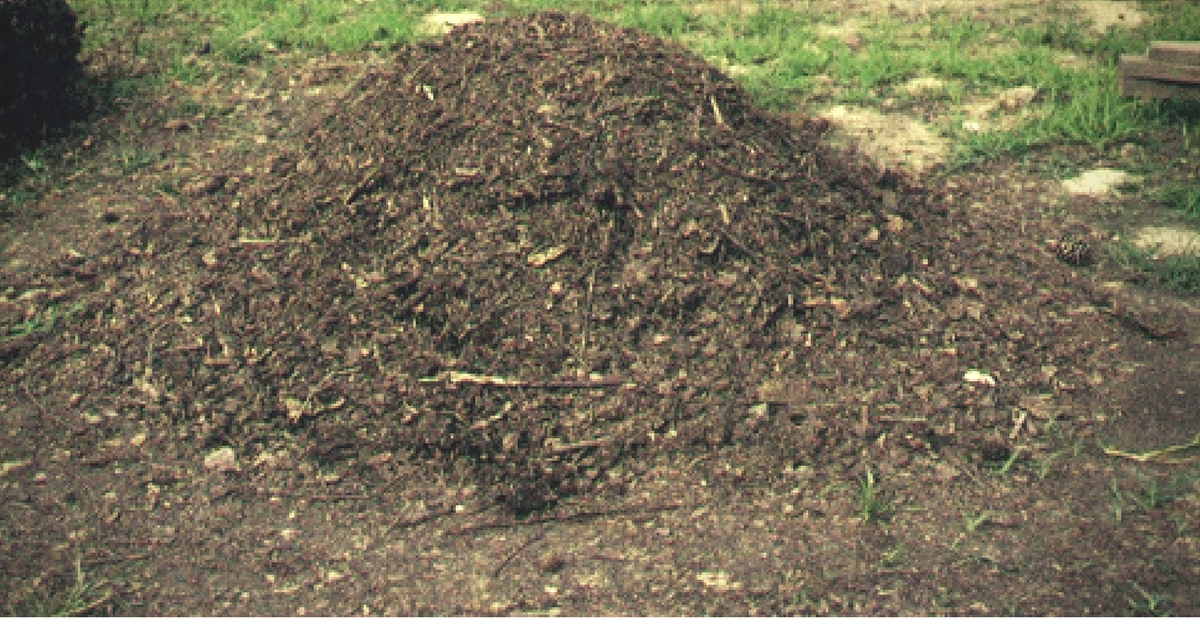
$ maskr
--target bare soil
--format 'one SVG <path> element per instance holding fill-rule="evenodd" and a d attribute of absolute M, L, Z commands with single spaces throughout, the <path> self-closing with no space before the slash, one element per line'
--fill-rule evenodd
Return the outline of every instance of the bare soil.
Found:
<path fill-rule="evenodd" d="M 97 147 L 96 164 L 6 226 L 1 325 L 11 330 L 55 307 L 56 321 L 0 343 L 5 473 L 0 477 L 3 604 L 16 614 L 62 598 L 76 583 L 76 559 L 95 588 L 80 612 L 136 615 L 565 614 L 1119 615 L 1140 612 L 1200 613 L 1200 487 L 1193 465 L 1146 465 L 1105 454 L 1098 442 L 1145 450 L 1188 441 L 1199 431 L 1200 321 L 1194 301 L 1137 287 L 1105 258 L 1077 267 L 1057 257 L 1053 245 L 1069 234 L 1099 242 L 1106 202 L 1071 198 L 1023 164 L 998 162 L 967 172 L 912 179 L 824 141 L 825 123 L 759 110 L 734 82 L 675 44 L 581 17 L 550 13 L 461 26 L 437 42 L 302 65 L 278 63 L 239 86 L 202 95 L 230 107 L 242 123 L 181 111 L 175 95 L 103 121 L 134 133 L 153 163 L 128 175 Z"/>

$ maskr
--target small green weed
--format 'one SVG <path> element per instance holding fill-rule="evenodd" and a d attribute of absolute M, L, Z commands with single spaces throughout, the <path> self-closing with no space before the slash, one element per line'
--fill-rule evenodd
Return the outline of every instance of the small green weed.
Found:
<path fill-rule="evenodd" d="M 988 523 L 994 515 L 991 511 L 985 511 L 975 516 L 964 516 L 964 527 L 967 532 L 974 532 L 980 529 Z"/>
<path fill-rule="evenodd" d="M 904 561 L 906 557 L 906 549 L 902 544 L 898 544 L 885 550 L 881 553 L 879 562 L 882 567 L 886 569 L 891 569 L 900 566 Z"/>
<path fill-rule="evenodd" d="M 1110 256 L 1125 270 L 1139 273 L 1144 281 L 1162 286 L 1175 293 L 1185 295 L 1200 293 L 1200 259 L 1194 256 L 1174 255 L 1160 257 L 1156 248 L 1143 250 L 1124 242 L 1118 242 L 1108 247 Z"/>
<path fill-rule="evenodd" d="M 39 332 L 44 332 L 52 330 L 57 320 L 57 306 L 51 305 L 47 309 L 43 315 L 35 315 L 20 324 L 10 326 L 6 334 L 8 338 L 18 338 Z"/>
<path fill-rule="evenodd" d="M 1051 469 L 1054 461 L 1056 459 L 1064 453 L 1060 451 L 1059 452 L 1055 452 L 1039 460 L 1037 464 L 1037 476 L 1039 480 L 1045 480 Z"/>
<path fill-rule="evenodd" d="M 1134 495 L 1133 499 L 1138 505 L 1144 509 L 1154 509 L 1159 508 L 1173 501 L 1173 497 L 1159 485 L 1155 478 L 1143 479 L 1143 496 L 1140 498 Z"/>
<path fill-rule="evenodd" d="M 1200 221 L 1200 186 L 1187 186 L 1180 184 L 1174 184 L 1157 190 L 1149 196 L 1154 200 L 1160 202 L 1181 213 L 1190 220 Z"/>
<path fill-rule="evenodd" d="M 995 475 L 1002 477 L 1008 474 L 1009 472 L 1020 457 L 1022 453 L 1020 450 L 1014 450 L 1010 455 L 1007 460 L 1003 463 L 994 471 Z"/>
<path fill-rule="evenodd" d="M 87 573 L 82 570 L 82 553 L 77 551 L 74 567 L 75 581 L 65 593 L 59 594 L 50 593 L 41 599 L 28 601 L 24 609 L 8 609 L 15 614 L 39 617 L 78 617 L 96 614 L 114 603 L 114 591 L 110 588 L 106 588 L 101 584 L 87 582 Z"/>
<path fill-rule="evenodd" d="M 1122 493 L 1117 483 L 1116 479 L 1113 479 L 1110 486 L 1110 490 L 1112 494 L 1113 501 L 1109 508 L 1114 517 L 1115 521 L 1119 523 L 1123 521 L 1124 514 L 1127 512 L 1125 504 L 1125 497 Z"/>
<path fill-rule="evenodd" d="M 886 520 L 891 513 L 891 505 L 881 495 L 878 483 L 872 472 L 869 468 L 861 479 L 857 480 L 859 487 L 856 494 L 859 504 L 859 516 L 865 522 L 874 521 L 878 522 Z"/>
<path fill-rule="evenodd" d="M 1139 597 L 1137 598 L 1126 596 L 1131 612 L 1137 616 L 1170 617 L 1170 611 L 1166 607 L 1166 603 L 1170 596 L 1149 592 L 1137 582 L 1130 582 L 1131 585 Z"/>
<path fill-rule="evenodd" d="M 52 304 L 47 307 L 44 313 L 36 314 L 20 324 L 9 326 L 5 333 L 5 338 L 19 338 L 33 333 L 48 332 L 53 330 L 59 318 L 57 305 Z M 77 303 L 70 307 L 62 318 L 69 318 L 83 309 L 85 304 Z"/>

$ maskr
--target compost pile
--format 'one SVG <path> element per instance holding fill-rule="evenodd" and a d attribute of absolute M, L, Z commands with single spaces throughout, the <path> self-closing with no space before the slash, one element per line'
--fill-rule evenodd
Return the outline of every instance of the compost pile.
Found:
<path fill-rule="evenodd" d="M 485 482 L 522 510 L 580 489 L 623 457 L 647 447 L 718 446 L 757 430 L 747 425 L 754 387 L 778 365 L 786 365 L 809 329 L 869 313 L 879 306 L 879 289 L 910 262 L 890 236 L 925 217 L 923 200 L 897 180 L 822 153 L 819 125 L 789 126 L 753 107 L 739 86 L 676 44 L 580 17 L 545 14 L 457 29 L 443 40 L 399 53 L 397 67 L 368 77 L 316 124 L 287 181 L 264 197 L 246 220 L 247 235 L 278 240 L 313 238 L 307 254 L 290 258 L 274 278 L 295 295 L 277 306 L 250 306 L 251 311 L 295 310 L 296 300 L 308 303 L 313 317 L 304 325 L 255 317 L 256 328 L 270 323 L 283 362 L 312 368 L 281 395 L 338 411 L 313 415 L 311 423 L 343 426 L 347 451 L 400 446 L 426 455 L 470 458 L 485 469 Z M 295 420 L 310 422 L 298 405 Z"/>
<path fill-rule="evenodd" d="M 77 412 L 169 422 L 178 440 L 204 449 L 231 445 L 249 465 L 265 460 L 289 438 L 322 463 L 367 469 L 371 460 L 403 459 L 464 469 L 516 513 L 535 512 L 569 496 L 616 487 L 657 454 L 734 446 L 760 447 L 779 465 L 855 463 L 867 442 L 901 458 L 953 433 L 988 434 L 1011 424 L 1001 408 L 1020 392 L 962 382 L 967 367 L 986 363 L 993 332 L 1020 356 L 1002 365 L 1014 385 L 1032 381 L 1041 365 L 1062 359 L 1029 321 L 1000 325 L 978 303 L 979 283 L 938 265 L 943 225 L 935 201 L 904 179 L 823 146 L 821 123 L 786 121 L 753 106 L 742 88 L 677 44 L 582 17 L 545 13 L 459 27 L 441 40 L 401 49 L 393 66 L 370 73 L 330 109 L 313 113 L 296 148 L 215 179 L 186 212 L 163 212 L 142 222 L 117 254 L 63 262 L 74 275 L 112 275 L 68 343 L 28 355 L 24 374 L 53 382 L 51 351 L 81 354 L 93 382 L 72 384 Z"/>

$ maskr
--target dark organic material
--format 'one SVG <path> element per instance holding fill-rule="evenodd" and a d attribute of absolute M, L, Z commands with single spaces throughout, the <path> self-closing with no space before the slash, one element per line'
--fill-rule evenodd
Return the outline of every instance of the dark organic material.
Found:
<path fill-rule="evenodd" d="M 34 145 L 44 139 L 48 129 L 74 117 L 78 105 L 72 89 L 80 70 L 76 55 L 80 52 L 82 28 L 66 0 L 0 0 L 0 161 L 14 157 L 20 149 Z"/>
<path fill-rule="evenodd" d="M 1013 279 L 987 276 L 987 242 L 945 221 L 935 196 L 824 145 L 820 123 L 787 120 L 754 107 L 740 87 L 676 44 L 582 17 L 550 13 L 459 27 L 440 41 L 401 49 L 392 65 L 368 74 L 327 110 L 314 112 L 290 147 L 190 185 L 183 205 L 146 211 L 122 223 L 123 239 L 110 252 L 63 258 L 59 278 L 103 278 L 103 291 L 54 288 L 59 299 L 80 301 L 83 310 L 2 347 L 16 375 L 67 359 L 94 382 L 74 382 L 80 413 L 130 413 L 129 421 L 168 422 L 200 450 L 229 445 L 246 458 L 294 445 L 319 464 L 350 468 L 381 456 L 417 463 L 482 487 L 481 495 L 526 515 L 570 496 L 622 490 L 659 456 L 736 447 L 754 449 L 766 474 L 798 464 L 855 470 L 864 447 L 902 466 L 911 454 L 1012 430 L 1006 407 L 1043 377 L 1041 367 L 1083 349 L 1056 343 L 1066 329 L 1033 330 L 1023 319 L 1027 294 L 988 308 L 980 302 L 989 286 Z M 963 380 L 965 372 L 983 367 L 999 369 L 1001 387 Z M 35 344 L 38 333 L 68 334 L 69 344 Z M 988 352 L 998 337 L 1015 356 L 1001 360 Z"/>
<path fill-rule="evenodd" d="M 919 194 L 894 177 L 854 166 L 819 148 L 820 124 L 789 125 L 755 108 L 736 84 L 679 46 L 629 30 L 566 15 L 547 14 L 459 28 L 442 41 L 401 52 L 398 67 L 366 77 L 329 116 L 319 118 L 290 177 L 254 202 L 264 216 L 258 237 L 286 239 L 312 235 L 315 250 L 344 252 L 356 286 L 329 301 L 310 304 L 323 319 L 304 332 L 326 343 L 358 344 L 400 373 L 379 373 L 352 395 L 371 400 L 377 417 L 348 426 L 381 446 L 402 443 L 428 455 L 468 456 L 516 493 L 508 496 L 527 506 L 562 493 L 637 449 L 727 444 L 747 420 L 748 384 L 762 378 L 795 343 L 784 333 L 800 320 L 814 327 L 869 313 L 881 296 L 879 287 L 910 261 L 891 239 L 888 224 L 920 224 L 928 211 Z M 284 272 L 303 284 L 325 252 L 295 259 Z M 528 382 L 522 385 L 446 380 L 459 372 Z M 816 296 L 842 298 L 845 309 L 811 307 Z M 592 386 L 597 375 L 612 385 Z"/>

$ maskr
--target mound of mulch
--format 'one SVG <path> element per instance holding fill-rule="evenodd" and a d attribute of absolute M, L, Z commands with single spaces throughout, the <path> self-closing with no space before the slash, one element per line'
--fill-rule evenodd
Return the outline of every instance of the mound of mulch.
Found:
<path fill-rule="evenodd" d="M 982 305 L 1001 283 L 1052 310 L 1059 293 L 1038 294 L 971 266 L 987 244 L 948 229 L 934 194 L 822 144 L 822 124 L 783 119 L 754 107 L 743 89 L 679 45 L 579 16 L 547 13 L 458 27 L 442 40 L 401 49 L 392 68 L 371 72 L 331 108 L 306 121 L 299 145 L 189 188 L 189 207 L 134 220 L 119 244 L 94 255 L 63 258 L 60 276 L 103 284 L 97 293 L 48 288 L 54 298 L 86 306 L 39 343 L 8 344 L 8 374 L 44 400 L 55 397 L 74 413 L 172 426 L 164 446 L 177 449 L 233 446 L 247 466 L 294 446 L 322 464 L 369 470 L 381 459 L 420 461 L 466 471 L 516 513 L 534 512 L 568 496 L 620 486 L 654 455 L 739 445 L 761 449 L 780 468 L 802 464 L 857 465 L 868 446 L 893 465 L 904 465 L 911 452 L 971 441 L 988 457 L 1006 458 L 1011 405 L 1043 386 L 1044 367 L 1088 354 L 1086 347 L 1063 348 L 1053 339 L 1079 323 L 1046 324 L 1018 311 Z"/>

